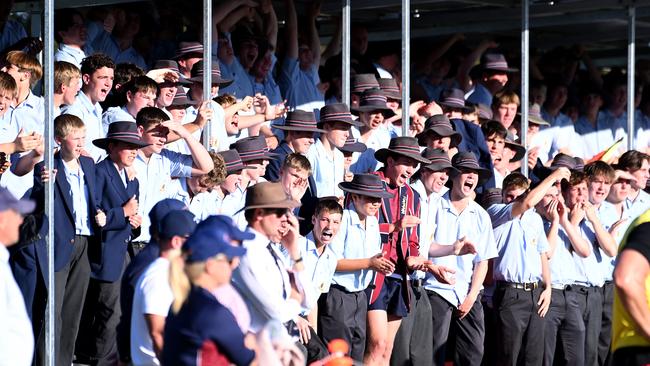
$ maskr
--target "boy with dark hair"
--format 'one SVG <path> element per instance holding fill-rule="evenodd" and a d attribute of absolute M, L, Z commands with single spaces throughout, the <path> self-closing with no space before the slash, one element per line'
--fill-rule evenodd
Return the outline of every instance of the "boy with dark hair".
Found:
<path fill-rule="evenodd" d="M 146 76 L 136 76 L 130 80 L 121 87 L 120 91 L 124 96 L 124 104 L 114 107 L 109 108 L 102 114 L 102 123 L 106 131 L 111 122 L 118 121 L 135 121 L 138 112 L 145 107 L 153 107 L 156 98 L 159 91 L 157 83 L 152 79 Z"/>
<path fill-rule="evenodd" d="M 75 348 L 76 360 L 81 363 L 101 364 L 117 356 L 116 337 L 116 327 L 119 321 L 120 310 L 119 299 L 122 272 L 128 263 L 127 250 L 129 239 L 138 235 L 142 218 L 138 213 L 139 182 L 128 170 L 134 162 L 138 149 L 150 145 L 141 141 L 135 125 L 131 122 L 124 121 L 111 124 L 106 138 L 94 140 L 93 144 L 107 151 L 108 157 L 96 165 L 96 192 L 101 192 L 101 198 L 97 201 L 100 208 L 106 215 L 106 223 L 101 232 L 101 243 L 89 248 L 88 255 L 92 272 L 82 316 L 81 325 Z"/>
<path fill-rule="evenodd" d="M 87 55 L 93 54 L 92 47 L 87 42 L 87 31 L 81 13 L 74 9 L 69 8 L 67 9 L 59 9 L 55 12 L 54 23 L 54 38 L 60 46 L 54 55 L 55 61 L 63 61 L 68 62 L 80 68 L 82 61 Z"/>
<path fill-rule="evenodd" d="M 618 169 L 625 170 L 635 178 L 631 182 L 631 189 L 628 197 L 625 201 L 625 207 L 630 213 L 630 217 L 635 218 L 645 211 L 650 204 L 650 194 L 644 191 L 650 178 L 650 156 L 644 153 L 634 150 L 630 150 L 622 155 L 619 159 L 617 166 Z"/>
<path fill-rule="evenodd" d="M 72 114 L 80 118 L 86 126 L 87 140 L 84 154 L 88 154 L 97 162 L 106 155 L 105 151 L 96 147 L 91 143 L 94 139 L 103 138 L 107 132 L 102 124 L 101 118 L 102 114 L 102 108 L 99 103 L 104 101 L 109 93 L 113 84 L 113 79 L 115 64 L 111 59 L 102 54 L 97 54 L 84 58 L 81 65 L 81 70 L 83 85 L 80 93 L 78 94 L 74 103 L 62 109 L 62 113 Z"/>

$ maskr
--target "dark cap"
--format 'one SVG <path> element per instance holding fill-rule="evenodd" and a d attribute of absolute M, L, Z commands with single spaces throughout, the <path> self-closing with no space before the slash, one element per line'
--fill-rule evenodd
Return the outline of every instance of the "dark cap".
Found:
<path fill-rule="evenodd" d="M 229 149 L 231 150 L 222 151 L 218 153 L 224 160 L 226 169 L 228 175 L 238 172 L 244 169 L 255 169 L 251 166 L 244 166 L 240 156 L 236 149 Z"/>
<path fill-rule="evenodd" d="M 316 119 L 314 113 L 310 111 L 296 110 L 288 112 L 283 125 L 275 125 L 274 127 L 281 130 L 288 131 L 301 131 L 306 132 L 323 133 L 327 131 L 318 128 Z"/>
<path fill-rule="evenodd" d="M 369 89 L 379 89 L 380 87 L 378 80 L 374 74 L 359 74 L 352 76 L 351 85 L 352 86 L 350 92 L 353 93 L 361 93 Z"/>
<path fill-rule="evenodd" d="M 231 244 L 231 235 L 232 225 L 229 225 L 220 220 L 214 218 L 216 216 L 211 216 L 197 225 L 193 233 L 184 244 L 182 248 L 187 263 L 201 262 L 221 254 L 231 259 L 245 255 L 246 249 L 240 246 L 235 246 Z"/>
<path fill-rule="evenodd" d="M 23 215 L 31 213 L 35 208 L 35 202 L 31 200 L 24 199 L 20 199 L 15 198 L 13 194 L 3 187 L 0 187 L 0 212 L 8 210 L 13 210 Z"/>
<path fill-rule="evenodd" d="M 484 71 L 516 72 L 519 69 L 509 67 L 506 59 L 504 55 L 500 53 L 487 53 L 482 56 L 481 62 L 481 69 Z"/>
<path fill-rule="evenodd" d="M 418 140 L 419 146 L 426 146 L 426 141 L 425 136 L 430 132 L 442 137 L 451 137 L 450 147 L 456 147 L 462 140 L 462 135 L 454 130 L 447 116 L 439 114 L 429 117 L 425 122 L 424 130 L 415 136 Z"/>
<path fill-rule="evenodd" d="M 233 80 L 227 79 L 222 79 L 220 68 L 218 62 L 212 62 L 211 69 L 212 78 L 211 80 L 212 84 L 217 84 L 221 87 L 225 87 L 233 83 Z M 203 69 L 204 65 L 204 61 L 200 60 L 193 65 L 191 71 L 191 78 L 188 79 L 189 81 L 202 83 L 204 73 Z"/>
<path fill-rule="evenodd" d="M 468 170 L 473 171 L 477 173 L 479 177 L 479 185 L 484 181 L 488 179 L 493 175 L 491 171 L 480 166 L 476 157 L 473 152 L 463 151 L 465 152 L 460 152 L 453 156 L 452 161 L 453 167 L 457 169 L 459 175 L 464 170 Z"/>
<path fill-rule="evenodd" d="M 152 208 L 149 213 L 150 222 L 154 223 L 159 221 L 169 213 L 176 210 L 187 210 L 188 208 L 182 201 L 175 199 L 168 198 L 160 201 L 155 204 Z"/>
<path fill-rule="evenodd" d="M 230 145 L 230 148 L 237 150 L 243 162 L 246 162 L 256 160 L 268 160 L 277 158 L 280 155 L 270 152 L 264 136 L 255 136 L 251 137 L 243 138 Z"/>
<path fill-rule="evenodd" d="M 387 98 L 385 94 L 380 90 L 376 89 L 370 89 L 363 92 L 360 99 L 359 106 L 351 108 L 352 112 L 357 114 L 360 112 L 366 112 L 381 111 L 385 118 L 393 117 L 395 114 L 387 105 Z"/>
<path fill-rule="evenodd" d="M 442 101 L 438 103 L 444 107 L 461 109 L 465 113 L 470 113 L 473 109 L 467 106 L 465 102 L 464 96 L 464 92 L 462 90 L 455 88 L 445 90 L 442 94 Z"/>
<path fill-rule="evenodd" d="M 455 170 L 451 163 L 448 153 L 441 149 L 437 149 L 427 148 L 420 154 L 430 162 L 421 166 L 422 170 L 425 168 L 434 171 L 441 171 L 445 169 L 450 169 Z"/>
<path fill-rule="evenodd" d="M 157 225 L 158 235 L 161 239 L 170 239 L 175 236 L 185 237 L 189 237 L 197 226 L 194 220 L 195 216 L 188 210 L 181 209 L 183 210 L 174 210 L 166 214 L 162 219 L 154 223 Z"/>
<path fill-rule="evenodd" d="M 178 50 L 176 52 L 174 59 L 178 60 L 183 59 L 189 56 L 195 55 L 199 57 L 203 57 L 204 49 L 202 44 L 198 42 L 180 42 Z"/>
<path fill-rule="evenodd" d="M 366 151 L 367 150 L 367 146 L 363 143 L 358 141 L 350 134 L 345 143 L 344 146 L 339 148 L 342 152 L 346 152 L 351 153 L 357 152 L 361 153 Z"/>
<path fill-rule="evenodd" d="M 341 122 L 349 124 L 352 126 L 356 126 L 358 127 L 362 125 L 361 123 L 353 120 L 352 115 L 347 105 L 343 103 L 334 103 L 323 106 L 320 110 L 320 120 L 318 123 L 318 127 L 321 128 L 324 123 L 329 122 Z"/>
<path fill-rule="evenodd" d="M 401 100 L 402 98 L 399 87 L 396 80 L 392 78 L 380 78 L 378 80 L 381 91 L 385 94 L 387 98 L 397 100 Z"/>

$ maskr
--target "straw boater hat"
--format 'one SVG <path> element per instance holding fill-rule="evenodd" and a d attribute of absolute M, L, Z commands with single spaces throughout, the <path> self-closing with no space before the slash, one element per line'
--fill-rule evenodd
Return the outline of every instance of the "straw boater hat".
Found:
<path fill-rule="evenodd" d="M 222 79 L 218 62 L 213 62 L 211 72 L 212 76 L 211 80 L 212 84 L 217 84 L 221 87 L 225 87 L 233 83 L 233 80 L 227 79 Z M 197 62 L 192 66 L 191 73 L 191 77 L 189 81 L 202 83 L 204 73 L 203 68 L 204 64 L 203 60 Z"/>
<path fill-rule="evenodd" d="M 429 117 L 425 122 L 424 130 L 415 136 L 418 140 L 419 146 L 426 146 L 425 136 L 429 133 L 434 133 L 439 136 L 444 137 L 451 137 L 450 147 L 455 147 L 459 145 L 463 136 L 454 130 L 447 116 L 440 114 Z"/>
<path fill-rule="evenodd" d="M 353 76 L 352 75 L 351 86 L 352 86 L 350 92 L 359 94 L 369 89 L 381 89 L 378 81 L 374 74 L 358 74 Z"/>
<path fill-rule="evenodd" d="M 376 89 L 370 89 L 363 92 L 358 107 L 354 107 L 351 109 L 353 113 L 358 114 L 361 112 L 366 112 L 381 111 L 385 118 L 393 117 L 395 114 L 387 105 L 387 98 L 385 94 L 380 90 Z"/>
<path fill-rule="evenodd" d="M 270 153 L 264 137 L 262 136 L 255 136 L 253 137 L 249 137 L 243 138 L 230 145 L 230 149 L 235 149 L 239 154 L 243 162 L 246 162 L 256 160 L 267 160 L 279 158 L 279 155 L 274 153 Z"/>
<path fill-rule="evenodd" d="M 339 188 L 347 193 L 378 198 L 391 198 L 395 196 L 391 193 L 387 192 L 381 179 L 376 174 L 355 174 L 351 182 L 342 182 L 338 184 Z"/>
<path fill-rule="evenodd" d="M 322 128 L 323 124 L 327 122 L 341 122 L 349 124 L 352 126 L 356 126 L 359 127 L 363 125 L 362 123 L 353 120 L 352 116 L 347 105 L 342 103 L 336 103 L 332 104 L 326 105 L 320 109 L 320 120 L 317 124 L 318 128 Z"/>
<path fill-rule="evenodd" d="M 110 124 L 108 132 L 105 138 L 102 138 L 93 140 L 93 144 L 98 147 L 106 150 L 110 142 L 123 142 L 134 146 L 138 148 L 149 146 L 150 144 L 143 142 L 138 132 L 136 123 L 129 121 L 117 121 Z"/>
<path fill-rule="evenodd" d="M 441 149 L 435 149 L 427 148 L 422 151 L 421 156 L 430 161 L 429 163 L 421 166 L 421 169 L 428 169 L 434 171 L 441 171 L 447 169 L 452 170 L 456 170 L 451 163 L 448 153 Z"/>
<path fill-rule="evenodd" d="M 515 72 L 519 71 L 518 69 L 509 67 L 504 55 L 500 53 L 487 53 L 482 57 L 481 62 L 481 70 L 486 71 L 490 71 L 511 72 Z"/>
<path fill-rule="evenodd" d="M 296 110 L 287 113 L 284 125 L 278 125 L 274 126 L 275 128 L 286 131 L 300 131 L 318 133 L 323 133 L 327 131 L 317 128 L 317 122 L 314 113 L 310 111 Z"/>
<path fill-rule="evenodd" d="M 367 146 L 363 143 L 358 141 L 354 137 L 350 135 L 346 141 L 344 145 L 345 146 L 338 148 L 343 152 L 352 153 L 357 152 L 362 153 L 366 151 L 367 150 Z"/>
<path fill-rule="evenodd" d="M 173 59 L 177 60 L 192 57 L 190 56 L 199 57 L 203 57 L 204 48 L 202 44 L 198 42 L 180 42 L 179 47 Z"/>
<path fill-rule="evenodd" d="M 510 162 L 515 162 L 520 160 L 524 157 L 526 150 L 526 148 L 522 145 L 516 142 L 512 133 L 512 132 L 508 131 L 505 140 L 505 146 L 509 148 L 511 150 L 515 151 L 515 153 L 514 157 L 510 159 Z"/>
<path fill-rule="evenodd" d="M 464 113 L 468 113 L 473 111 L 473 109 L 467 106 L 465 102 L 464 96 L 464 92 L 461 90 L 456 88 L 452 88 L 447 90 L 443 92 L 443 96 L 442 101 L 438 103 L 443 106 L 443 107 L 461 109 Z"/>
<path fill-rule="evenodd" d="M 453 156 L 452 161 L 452 165 L 456 170 L 450 172 L 452 176 L 457 174 L 461 174 L 465 170 L 469 170 L 473 171 L 477 173 L 479 177 L 478 185 L 481 184 L 492 176 L 492 172 L 490 170 L 483 168 L 479 165 L 476 156 L 472 152 L 464 151 L 465 152 L 460 152 Z"/>
<path fill-rule="evenodd" d="M 529 109 L 528 118 L 529 123 L 533 123 L 538 125 L 549 126 L 550 126 L 550 123 L 543 119 L 542 115 L 541 114 L 541 109 L 539 105 L 540 104 L 534 104 L 530 105 Z M 521 117 L 521 112 L 520 112 L 516 114 L 520 117 Z"/>
<path fill-rule="evenodd" d="M 244 207 L 239 211 L 260 208 L 283 208 L 292 209 L 300 206 L 301 202 L 292 200 L 286 192 L 285 193 L 284 186 L 279 182 L 274 183 L 268 182 L 261 182 L 248 188 Z"/>
<path fill-rule="evenodd" d="M 417 140 L 413 137 L 395 137 L 390 140 L 388 148 L 383 148 L 376 151 L 374 155 L 377 160 L 385 164 L 388 156 L 393 155 L 398 155 L 407 157 L 412 159 L 419 163 L 428 164 L 429 160 L 421 156 L 419 146 Z"/>
<path fill-rule="evenodd" d="M 401 101 L 402 97 L 400 90 L 395 79 L 391 78 L 380 78 L 378 80 L 381 91 L 385 94 L 387 98 Z"/>
<path fill-rule="evenodd" d="M 239 172 L 244 169 L 255 169 L 255 167 L 249 166 L 244 166 L 239 153 L 234 148 L 230 150 L 222 151 L 218 153 L 224 160 L 226 168 L 227 175 Z"/>

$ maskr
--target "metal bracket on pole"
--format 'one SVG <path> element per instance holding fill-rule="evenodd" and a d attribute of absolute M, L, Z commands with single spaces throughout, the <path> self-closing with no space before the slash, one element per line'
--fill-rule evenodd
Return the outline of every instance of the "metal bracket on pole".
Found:
<path fill-rule="evenodd" d="M 527 146 L 528 112 L 529 114 L 529 92 L 528 88 L 529 82 L 529 0 L 522 0 L 522 19 L 521 42 L 521 119 L 520 138 L 522 146 Z M 521 170 L 523 175 L 528 176 L 528 149 L 527 149 L 522 162 Z"/>
<path fill-rule="evenodd" d="M 212 20 L 212 0 L 203 0 L 203 45 L 204 49 L 203 58 L 203 101 L 210 101 L 212 98 L 211 94 L 212 78 L 212 29 L 213 25 Z M 203 144 L 207 150 L 210 150 L 211 146 L 210 126 L 213 121 L 212 120 L 208 120 L 203 129 Z"/>
<path fill-rule="evenodd" d="M 351 13 L 351 0 L 342 0 L 342 65 L 341 84 L 342 102 L 350 106 L 350 51 Z"/>
<path fill-rule="evenodd" d="M 410 0 L 402 0 L 402 53 L 401 57 L 402 67 L 402 136 L 408 136 L 409 132 L 409 124 L 410 86 L 410 15 Z"/>
<path fill-rule="evenodd" d="M 43 39 L 44 43 L 43 60 L 44 76 L 43 80 L 44 94 L 44 133 L 45 165 L 48 169 L 52 169 L 53 165 L 53 121 L 54 110 L 53 101 L 54 90 L 53 77 L 54 54 L 53 33 L 54 10 L 53 6 L 54 0 L 44 0 L 44 30 Z M 48 221 L 47 243 L 47 263 L 48 281 L 47 304 L 45 318 L 45 366 L 55 366 L 56 355 L 55 338 L 56 320 L 55 311 L 56 307 L 55 300 L 54 245 L 54 216 L 53 205 L 54 201 L 53 186 L 53 178 L 45 184 L 45 199 L 44 206 Z"/>
<path fill-rule="evenodd" d="M 627 72 L 627 126 L 628 144 L 627 149 L 630 150 L 634 149 L 635 145 L 635 110 L 634 106 L 635 94 L 635 52 L 636 10 L 634 5 L 631 5 L 628 10 L 628 49 Z"/>

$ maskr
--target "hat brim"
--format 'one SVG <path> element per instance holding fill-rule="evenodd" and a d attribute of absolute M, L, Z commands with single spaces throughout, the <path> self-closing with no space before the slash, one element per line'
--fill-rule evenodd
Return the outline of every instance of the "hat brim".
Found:
<path fill-rule="evenodd" d="M 393 150 L 387 148 L 383 148 L 378 150 L 374 153 L 375 159 L 385 164 L 386 164 L 387 157 L 391 155 L 391 154 L 403 156 L 414 160 L 421 164 L 427 164 L 431 162 L 419 154 L 415 154 L 409 153 Z"/>
<path fill-rule="evenodd" d="M 450 171 L 450 176 L 454 176 L 458 175 L 462 173 L 461 169 L 465 169 L 473 171 L 479 176 L 479 180 L 477 186 L 480 186 L 493 176 L 492 172 L 487 169 L 478 167 L 479 168 L 473 167 L 466 167 L 460 166 L 462 167 L 455 167 L 453 168 L 455 169 Z"/>
<path fill-rule="evenodd" d="M 439 102 L 438 104 L 444 107 L 451 108 L 459 109 L 462 110 L 463 113 L 469 113 L 473 111 L 473 108 L 471 108 L 467 106 L 461 106 L 456 104 L 452 104 L 443 102 Z"/>
<path fill-rule="evenodd" d="M 130 139 L 108 138 L 101 138 L 92 141 L 93 145 L 94 145 L 102 149 L 107 150 L 108 146 L 110 142 L 120 142 L 128 144 L 137 147 L 138 149 L 152 145 L 139 140 Z"/>
<path fill-rule="evenodd" d="M 365 144 L 358 142 L 354 142 L 356 143 L 346 145 L 338 149 L 344 152 L 348 152 L 352 153 L 357 152 L 361 153 L 365 152 L 368 148 Z"/>
<path fill-rule="evenodd" d="M 229 245 L 223 252 L 222 254 L 226 256 L 228 259 L 232 259 L 236 257 L 241 257 L 245 255 L 247 251 L 247 249 L 241 246 Z M 246 239 L 237 239 L 233 237 L 233 239 L 241 241 L 244 240 L 251 240 L 254 238 L 254 234 L 250 233 L 247 233 L 251 236 L 249 237 L 248 235 Z"/>
<path fill-rule="evenodd" d="M 506 141 L 504 145 L 510 149 L 515 151 L 515 153 L 514 157 L 510 159 L 510 162 L 514 162 L 519 161 L 523 158 L 526 152 L 526 148 L 522 145 L 515 143 Z"/>
<path fill-rule="evenodd" d="M 398 93 L 385 91 L 382 90 L 382 93 L 388 98 L 401 101 L 402 99 L 402 95 Z"/>
<path fill-rule="evenodd" d="M 423 131 L 415 136 L 418 141 L 418 145 L 427 147 L 425 139 L 424 139 L 429 132 L 433 132 L 442 137 L 450 137 L 451 141 L 450 143 L 450 147 L 457 147 L 462 140 L 462 135 L 454 130 L 440 130 L 435 128 L 430 128 Z"/>
<path fill-rule="evenodd" d="M 485 67 L 481 67 L 481 70 L 484 71 L 496 71 L 508 73 L 519 72 L 519 69 L 517 68 L 509 68 L 511 67 L 505 68 L 499 68 Z"/>
<path fill-rule="evenodd" d="M 9 209 L 11 209 L 17 212 L 22 215 L 26 215 L 32 213 L 36 207 L 36 203 L 32 200 L 26 199 L 20 199 L 11 204 L 6 207 Z"/>
<path fill-rule="evenodd" d="M 291 209 L 296 208 L 301 206 L 301 202 L 288 199 L 285 200 L 263 204 L 245 206 L 236 212 L 237 213 L 247 210 L 251 209 L 264 208 L 284 208 Z"/>
<path fill-rule="evenodd" d="M 550 126 L 550 123 L 538 117 L 529 115 L 528 118 L 528 122 L 531 123 L 538 124 L 536 125 Z M 517 113 L 518 116 L 521 120 L 521 113 Z"/>
<path fill-rule="evenodd" d="M 250 240 L 254 239 L 255 235 L 251 232 L 244 230 L 245 231 L 239 230 L 237 227 L 233 227 L 230 233 L 232 239 L 238 240 L 239 241 Z"/>
<path fill-rule="evenodd" d="M 211 83 L 214 84 L 218 84 L 219 87 L 226 87 L 230 85 L 234 82 L 234 80 L 219 78 L 212 78 Z M 197 77 L 192 77 L 188 79 L 187 80 L 191 82 L 202 83 L 203 81 L 203 77 L 201 76 L 195 76 Z"/>
<path fill-rule="evenodd" d="M 382 107 L 376 106 L 367 105 L 363 106 L 355 107 L 351 108 L 351 113 L 355 115 L 357 115 L 361 112 L 368 112 L 379 111 L 383 114 L 384 118 L 389 118 L 395 116 L 395 112 L 391 109 L 387 107 Z"/>
<path fill-rule="evenodd" d="M 292 126 L 280 125 L 275 125 L 274 128 L 285 131 L 295 131 L 306 132 L 321 133 L 325 133 L 326 131 L 322 129 L 314 127 L 313 128 L 305 127 Z"/>
<path fill-rule="evenodd" d="M 323 125 L 323 124 L 328 123 L 336 122 L 340 122 L 348 124 L 352 127 L 361 127 L 364 125 L 361 122 L 352 120 L 346 120 L 339 119 L 335 120 L 331 120 L 319 121 L 317 124 L 317 128 L 322 129 Z"/>
<path fill-rule="evenodd" d="M 457 169 L 453 167 L 450 163 L 430 163 L 432 164 L 423 165 L 422 164 L 421 169 L 428 169 L 434 171 L 441 171 L 447 169 L 451 171 L 457 171 Z"/>
<path fill-rule="evenodd" d="M 395 196 L 393 194 L 386 191 L 376 192 L 372 191 L 366 191 L 356 188 L 352 186 L 351 182 L 342 182 L 338 184 L 339 188 L 347 193 L 360 195 L 369 197 L 380 198 L 391 198 Z"/>

